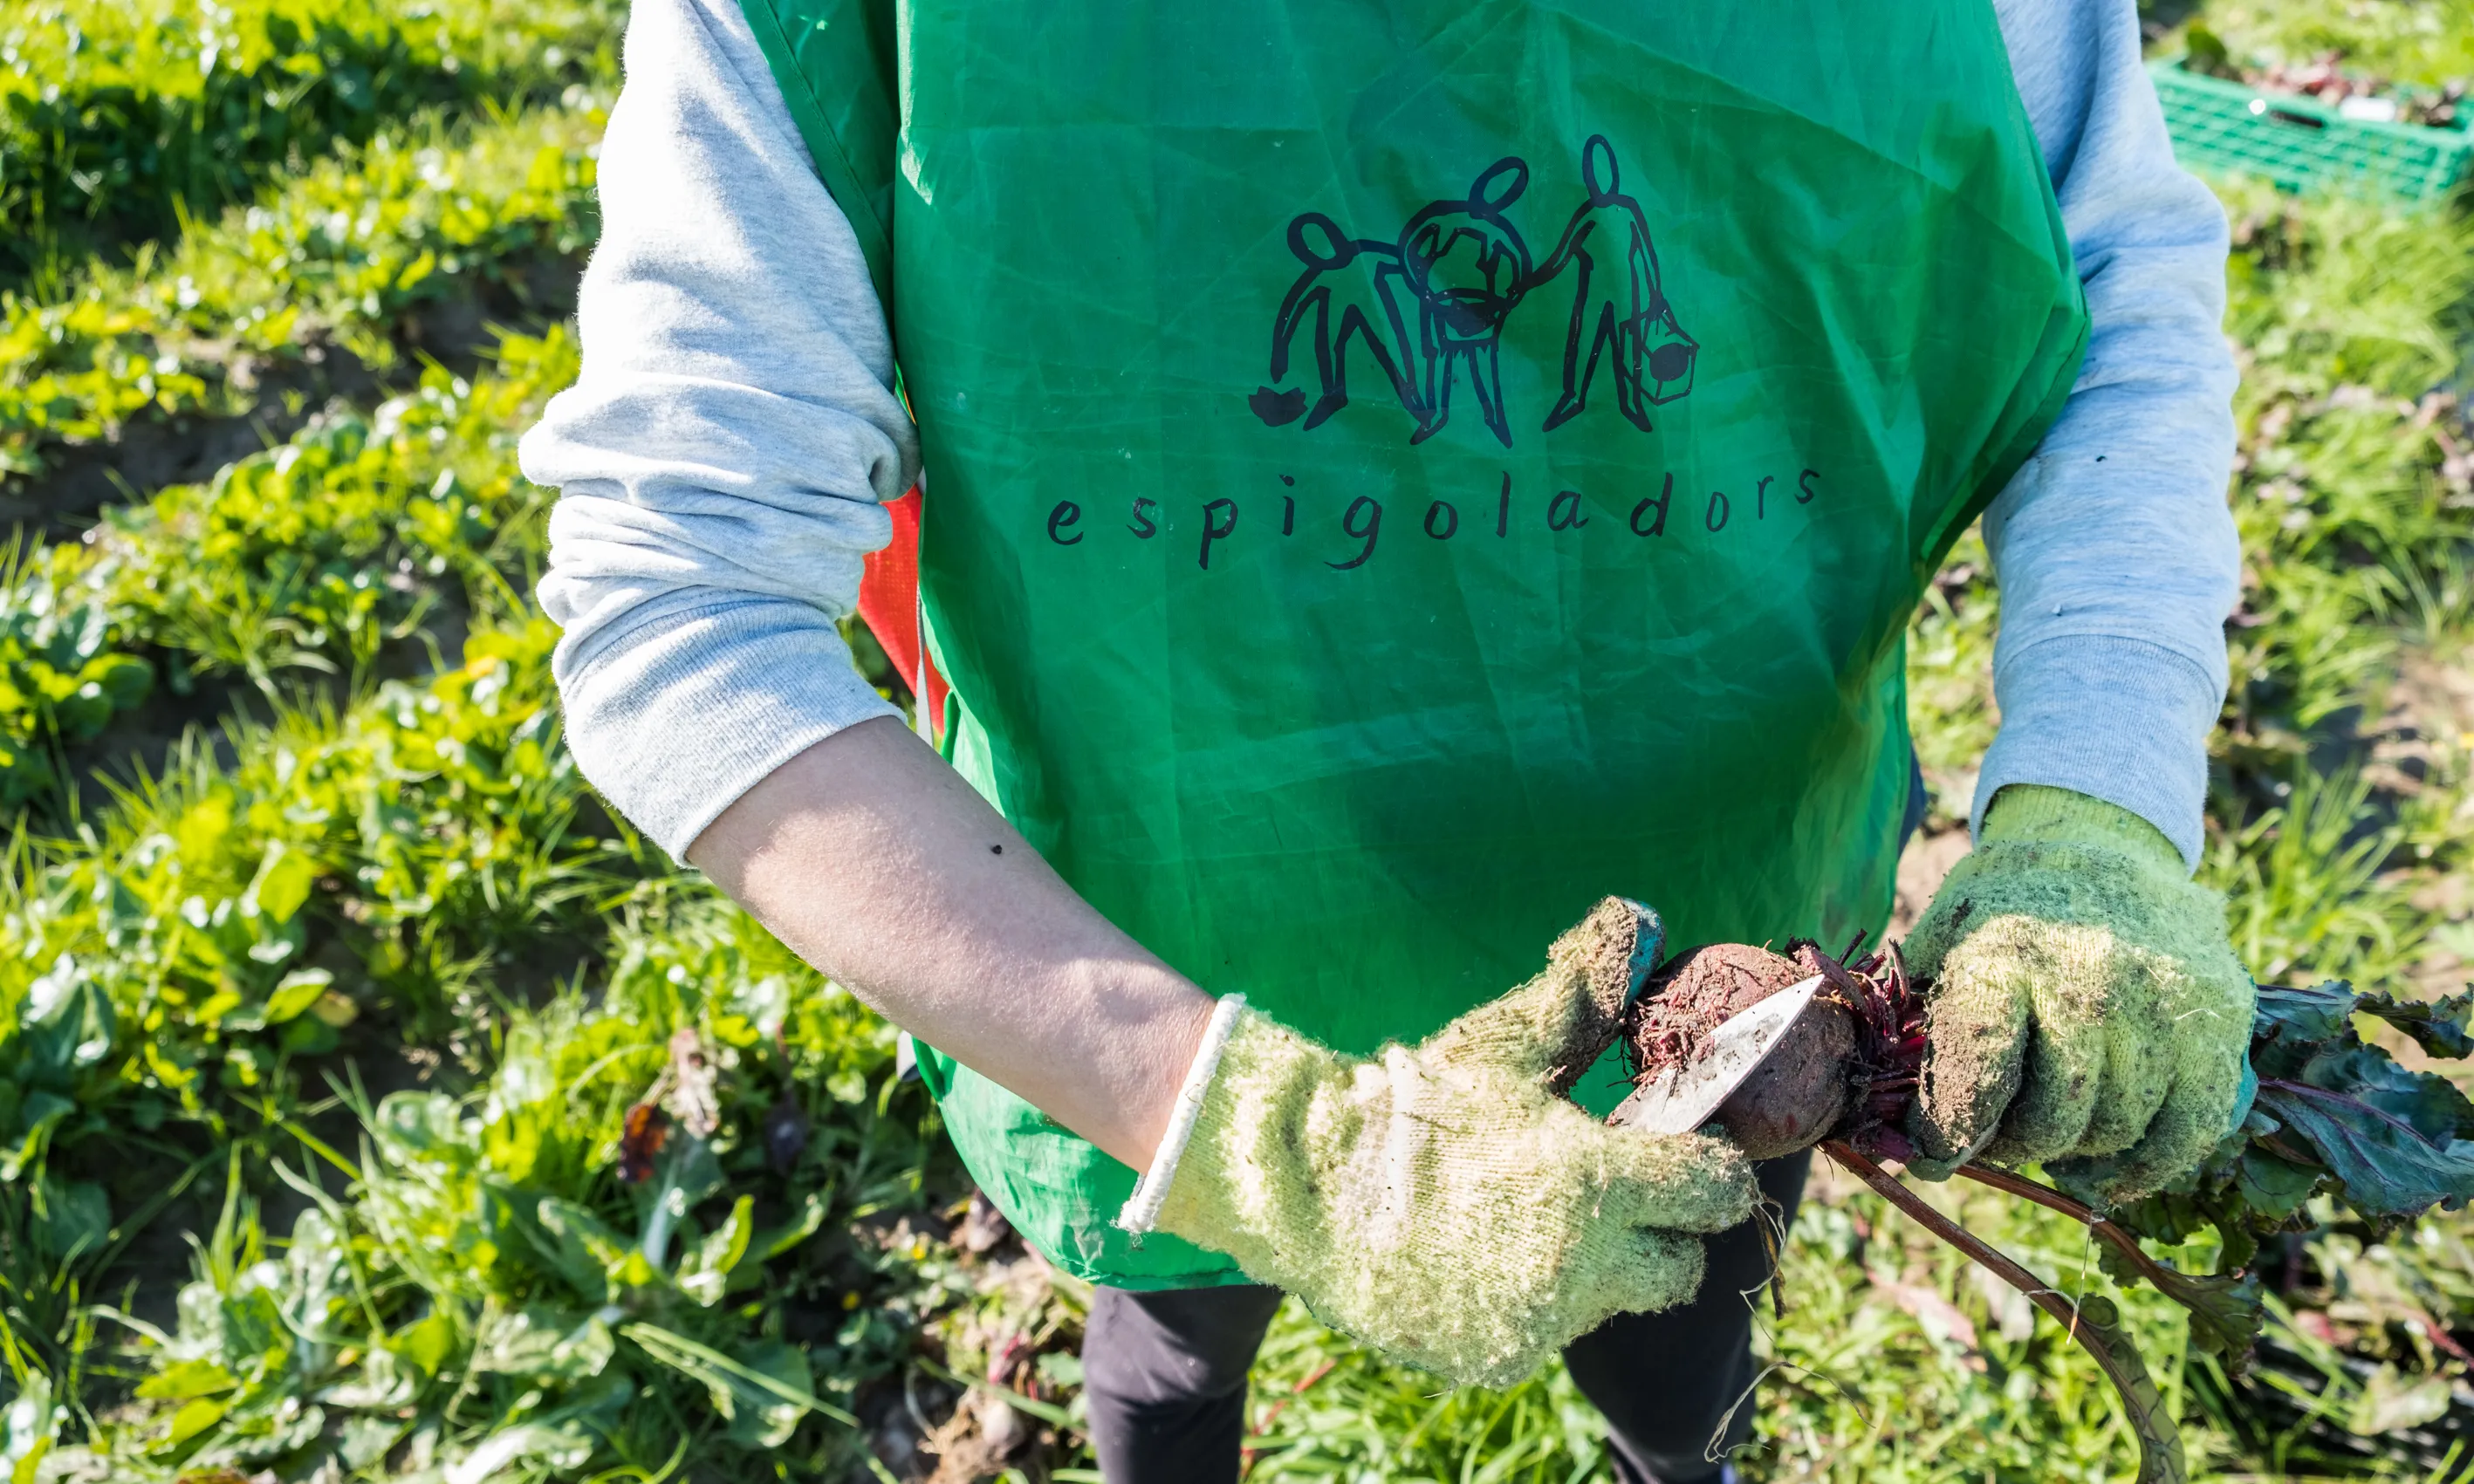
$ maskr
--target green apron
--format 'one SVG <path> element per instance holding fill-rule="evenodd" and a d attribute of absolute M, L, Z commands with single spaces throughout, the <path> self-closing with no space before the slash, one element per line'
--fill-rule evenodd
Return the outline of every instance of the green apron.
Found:
<path fill-rule="evenodd" d="M 1910 773 L 1901 647 L 1906 619 L 1944 549 L 2028 454 L 2072 384 L 2088 325 L 2066 238 L 1987 1 L 1346 0 L 1212 6 L 939 0 L 741 0 L 823 178 L 857 231 L 888 310 L 929 473 L 920 583 L 932 647 L 959 702 L 954 760 L 1093 905 L 1180 971 L 1346 1052 L 1418 1038 L 1534 973 L 1551 938 L 1610 892 L 1656 903 L 1677 943 L 1846 938 L 1885 921 Z M 1078 1276 L 1140 1289 L 1242 1281 L 1227 1259 L 1160 1233 L 1137 1242 L 1110 1225 L 1135 1175 L 950 1058 L 922 1059 L 971 1173 L 1032 1244 Z M 1581 1092 L 1601 1108 L 1622 1090 L 1604 1069 Z"/>

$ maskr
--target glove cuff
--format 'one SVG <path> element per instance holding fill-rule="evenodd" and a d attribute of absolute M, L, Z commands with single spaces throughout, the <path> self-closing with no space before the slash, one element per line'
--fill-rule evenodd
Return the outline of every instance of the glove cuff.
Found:
<path fill-rule="evenodd" d="M 2030 784 L 2011 784 L 2002 788 L 1987 809 L 1977 838 L 1977 845 L 2040 842 L 2094 846 L 2117 850 L 2140 862 L 2185 877 L 2188 874 L 2181 852 L 2150 822 L 2122 807 L 2072 790 Z"/>
<path fill-rule="evenodd" d="M 1174 1104 L 1168 1126 L 1148 1166 L 1114 1225 L 1138 1236 L 1154 1229 L 1183 1152 L 1191 1140 L 1206 1096 L 1247 1001 L 1242 993 L 1231 993 L 1219 999 Z"/>

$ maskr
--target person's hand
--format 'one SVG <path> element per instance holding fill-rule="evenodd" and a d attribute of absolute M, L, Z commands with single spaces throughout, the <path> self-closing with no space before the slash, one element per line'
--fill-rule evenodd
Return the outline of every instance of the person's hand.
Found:
<path fill-rule="evenodd" d="M 1619 1312 L 1664 1309 L 1692 1296 L 1703 1275 L 1702 1233 L 1746 1220 L 1757 1195 L 1748 1164 L 1729 1143 L 1703 1136 L 1662 1137 L 1606 1127 L 1562 1096 L 1613 1040 L 1617 1019 L 1638 992 L 1661 945 L 1655 915 L 1613 898 L 1553 945 L 1547 969 L 1529 984 L 1455 1020 L 1415 1049 L 1392 1045 L 1371 1060 L 1337 1054 L 1250 1012 L 1240 1015 L 1166 1192 L 1159 1227 L 1233 1257 L 1250 1278 L 1294 1292 L 1322 1320 L 1385 1352 L 1460 1382 L 1503 1386 L 1518 1381 L 1564 1344 Z"/>
<path fill-rule="evenodd" d="M 1953 870 L 1905 945 L 1911 969 L 1932 978 L 1927 1001 L 1928 1064 L 1909 1127 L 1920 1152 L 1909 1167 L 1937 1180 L 1973 1157 L 2005 1164 L 2044 1160 L 2067 1185 L 2109 1203 L 2147 1194 L 2196 1164 L 2225 1135 L 2239 1096 L 2253 1020 L 2254 985 L 2229 946 L 2221 897 L 2190 880 L 2179 853 L 2150 824 L 2116 806 L 2067 790 L 2011 785 L 1989 807 L 1974 851 Z"/>

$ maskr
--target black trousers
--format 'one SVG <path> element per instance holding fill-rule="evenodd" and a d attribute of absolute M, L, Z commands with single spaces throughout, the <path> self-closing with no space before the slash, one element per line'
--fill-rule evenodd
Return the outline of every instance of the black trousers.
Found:
<path fill-rule="evenodd" d="M 1275 1289 L 1252 1285 L 1140 1293 L 1105 1288 L 1096 1290 L 1081 1356 L 1090 1435 L 1105 1479 L 1120 1484 L 1235 1484 L 1244 1434 L 1248 1371 L 1281 1298 Z M 1709 1454 L 1746 1440 L 1754 1409 L 1735 1405 L 1754 1382 L 1750 1306 L 1770 1278 L 1770 1257 L 1757 1219 L 1708 1239 L 1708 1276 L 1693 1302 L 1663 1313 L 1620 1315 L 1568 1346 L 1564 1357 L 1575 1383 L 1610 1421 L 1616 1478 L 1623 1484 L 1706 1484 L 1721 1475 Z M 1791 1227 L 1809 1166 L 1808 1151 L 1758 1166 L 1759 1184 Z"/>

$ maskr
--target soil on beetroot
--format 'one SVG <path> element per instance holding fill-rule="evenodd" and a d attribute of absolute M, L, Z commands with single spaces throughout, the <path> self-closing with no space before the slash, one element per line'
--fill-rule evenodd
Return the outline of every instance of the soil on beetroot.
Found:
<path fill-rule="evenodd" d="M 1745 1010 L 1819 973 L 1828 983 L 1783 1041 L 1722 1106 L 1715 1119 L 1751 1158 L 1773 1159 L 1836 1137 L 1892 1159 L 1910 1153 L 1898 1129 L 1916 1091 L 1925 1046 L 1919 984 L 1911 981 L 1893 949 L 1843 964 L 1809 942 L 1797 941 L 1783 955 L 1748 945 L 1713 945 L 1680 955 L 1653 976 L 1623 1031 L 1641 1085 L 1698 1061 L 1719 1025 Z"/>

